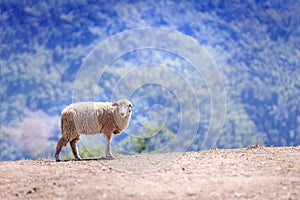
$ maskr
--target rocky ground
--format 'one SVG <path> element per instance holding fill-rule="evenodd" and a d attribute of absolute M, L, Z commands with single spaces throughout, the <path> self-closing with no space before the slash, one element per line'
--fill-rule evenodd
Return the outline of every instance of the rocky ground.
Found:
<path fill-rule="evenodd" d="M 11 162 L 0 162 L 0 199 L 123 199 L 251 199 L 300 199 L 300 147 L 265 147 L 251 146 L 247 148 L 227 150 L 218 149 L 209 151 L 177 153 L 138 155 L 126 156 L 118 154 L 114 160 L 107 160 L 103 158 L 95 159 L 87 159 L 83 161 L 72 161 L 56 162 L 51 159 L 43 158 L 36 160 L 23 160 Z"/>

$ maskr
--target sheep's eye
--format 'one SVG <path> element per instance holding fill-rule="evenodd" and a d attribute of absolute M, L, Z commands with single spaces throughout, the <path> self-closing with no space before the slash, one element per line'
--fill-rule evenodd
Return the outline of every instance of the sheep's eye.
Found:
<path fill-rule="evenodd" d="M 132 107 L 132 105 L 130 104 L 127 106 Z"/>

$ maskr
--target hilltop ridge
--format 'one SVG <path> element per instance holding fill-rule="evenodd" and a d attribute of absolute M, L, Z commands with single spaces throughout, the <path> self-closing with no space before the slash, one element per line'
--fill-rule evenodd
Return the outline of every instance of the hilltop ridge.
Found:
<path fill-rule="evenodd" d="M 44 158 L 36 160 L 24 160 L 4 162 L 0 162 L 0 172 L 1 176 L 0 193 L 0 199 L 80 199 L 84 198 L 89 199 L 184 199 L 273 199 L 299 199 L 300 195 L 300 146 L 294 147 L 267 147 L 251 146 L 247 148 L 235 149 L 219 149 L 197 152 L 157 154 L 144 154 L 127 156 L 118 154 L 114 160 L 100 159 L 96 160 L 57 162 L 53 160 Z"/>

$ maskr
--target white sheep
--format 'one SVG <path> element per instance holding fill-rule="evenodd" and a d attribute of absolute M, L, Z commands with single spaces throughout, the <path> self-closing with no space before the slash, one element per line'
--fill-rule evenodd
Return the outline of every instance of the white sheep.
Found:
<path fill-rule="evenodd" d="M 72 104 L 63 109 L 61 116 L 61 138 L 58 140 L 54 157 L 55 157 L 56 161 L 59 161 L 59 153 L 63 147 L 70 143 L 71 148 L 74 156 L 77 161 L 81 159 L 78 153 L 77 143 L 81 134 L 91 135 L 96 134 L 103 133 L 106 140 L 106 148 L 105 153 L 107 158 L 113 158 L 110 148 L 110 142 L 112 138 L 112 134 L 119 134 L 128 126 L 131 116 L 131 112 L 132 106 L 131 102 L 125 99 L 122 99 L 115 103 L 105 102 L 80 102 Z"/>

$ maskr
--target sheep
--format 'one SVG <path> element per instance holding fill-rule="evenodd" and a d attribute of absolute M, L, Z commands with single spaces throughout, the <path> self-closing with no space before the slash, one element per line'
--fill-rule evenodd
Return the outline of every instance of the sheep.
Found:
<path fill-rule="evenodd" d="M 78 153 L 77 143 L 81 134 L 91 135 L 104 133 L 103 134 L 106 140 L 106 145 L 105 154 L 107 158 L 114 159 L 110 149 L 110 144 L 113 134 L 119 134 L 128 127 L 131 116 L 131 112 L 132 106 L 131 102 L 125 99 L 122 99 L 117 102 L 113 103 L 109 102 L 80 102 L 71 104 L 63 109 L 61 116 L 61 138 L 58 140 L 54 157 L 55 157 L 56 161 L 60 161 L 59 156 L 61 149 L 69 143 L 71 147 L 72 152 L 76 160 L 82 160 Z"/>

